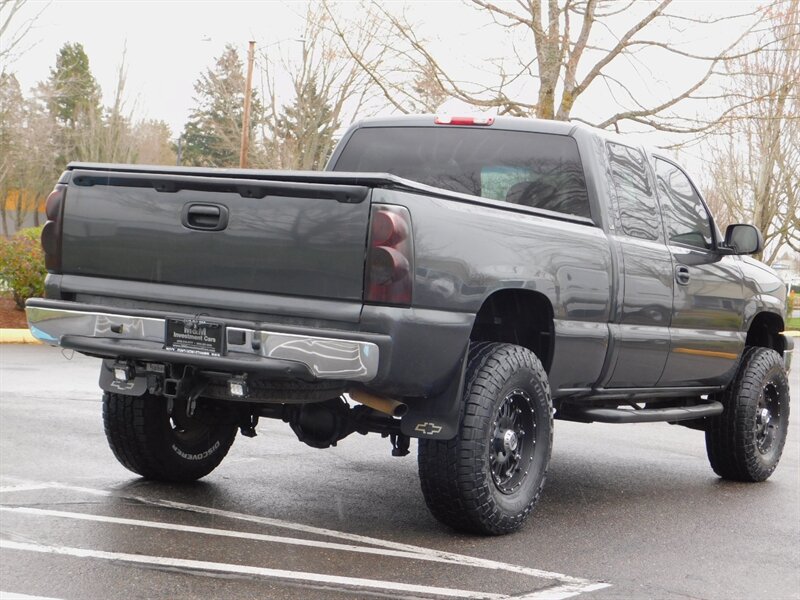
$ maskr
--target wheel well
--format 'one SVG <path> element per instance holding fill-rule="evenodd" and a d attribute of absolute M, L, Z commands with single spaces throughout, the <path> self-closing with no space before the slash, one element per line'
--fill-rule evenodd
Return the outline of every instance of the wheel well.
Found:
<path fill-rule="evenodd" d="M 484 302 L 476 317 L 470 337 L 471 341 L 486 341 L 510 343 L 526 347 L 534 352 L 549 373 L 553 351 L 553 310 L 548 298 L 537 292 L 515 289 L 495 291 Z"/>
<path fill-rule="evenodd" d="M 746 346 L 753 346 L 771 348 L 775 350 L 782 355 L 784 351 L 784 343 L 782 338 L 779 334 L 784 330 L 784 324 L 782 318 L 774 313 L 761 312 L 753 319 L 747 333 L 746 340 Z"/>

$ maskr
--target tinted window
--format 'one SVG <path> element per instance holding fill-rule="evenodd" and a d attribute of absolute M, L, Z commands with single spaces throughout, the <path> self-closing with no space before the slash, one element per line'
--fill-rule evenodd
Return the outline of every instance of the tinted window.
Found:
<path fill-rule="evenodd" d="M 590 218 L 589 203 L 577 146 L 573 139 L 565 136 L 493 129 L 477 129 L 437 126 L 433 127 L 398 127 L 364 128 L 355 131 L 335 165 L 335 171 L 372 172 L 385 172 L 432 186 L 458 192 Z"/>
<path fill-rule="evenodd" d="M 694 189 L 686 175 L 679 169 L 670 163 L 657 159 L 656 166 L 657 187 L 670 243 L 678 243 L 706 249 L 711 249 L 713 241 L 709 216 L 700 198 Z"/>
<path fill-rule="evenodd" d="M 616 143 L 608 143 L 608 150 L 612 179 L 616 192 L 618 208 L 623 232 L 629 236 L 647 240 L 658 240 L 661 236 L 661 225 L 654 192 L 644 154 L 636 149 Z"/>

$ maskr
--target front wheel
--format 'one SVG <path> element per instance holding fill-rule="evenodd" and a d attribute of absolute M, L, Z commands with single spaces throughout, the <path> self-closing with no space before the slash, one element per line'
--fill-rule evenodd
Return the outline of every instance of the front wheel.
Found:
<path fill-rule="evenodd" d="M 450 440 L 419 440 L 418 461 L 422 492 L 429 509 L 438 520 L 458 530 L 493 535 L 510 533 L 520 528 L 538 500 L 543 487 L 551 453 L 553 425 L 549 384 L 542 364 L 530 350 L 516 345 L 484 342 L 471 344 L 465 383 L 463 412 L 457 436 Z"/>
<path fill-rule="evenodd" d="M 788 430 L 789 406 L 789 387 L 782 359 L 776 351 L 759 346 L 746 349 L 734 380 L 721 397 L 725 409 L 722 414 L 712 419 L 706 431 L 706 442 L 708 457 L 713 470 L 724 479 L 751 482 L 765 481 L 777 467 L 782 453 Z"/>
<path fill-rule="evenodd" d="M 148 479 L 175 482 L 192 481 L 203 477 L 215 469 L 225 457 L 235 438 L 237 427 L 218 406 L 202 399 L 197 400 L 197 408 L 192 416 L 187 415 L 185 402 L 173 401 L 170 412 L 166 398 L 146 394 L 136 397 L 106 393 L 103 397 L 103 417 L 106 436 L 110 447 L 118 461 L 128 469 Z"/>

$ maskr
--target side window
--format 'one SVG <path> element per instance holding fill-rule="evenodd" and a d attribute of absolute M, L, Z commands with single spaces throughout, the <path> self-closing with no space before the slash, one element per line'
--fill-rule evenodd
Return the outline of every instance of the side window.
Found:
<path fill-rule="evenodd" d="M 609 142 L 607 146 L 612 179 L 616 192 L 622 229 L 625 235 L 641 239 L 655 241 L 661 238 L 661 225 L 654 191 L 644 154 L 639 150 L 619 144 Z"/>
<path fill-rule="evenodd" d="M 657 187 L 670 243 L 677 243 L 710 250 L 713 242 L 710 218 L 701 200 L 691 184 L 688 178 L 680 169 L 665 161 L 656 158 L 656 165 Z"/>

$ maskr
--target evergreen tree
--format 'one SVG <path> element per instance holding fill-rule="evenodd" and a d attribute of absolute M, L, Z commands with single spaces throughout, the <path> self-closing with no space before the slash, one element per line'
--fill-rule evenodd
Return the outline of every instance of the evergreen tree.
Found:
<path fill-rule="evenodd" d="M 56 164 L 59 169 L 64 167 L 69 161 L 80 160 L 90 161 L 101 160 L 102 135 L 103 123 L 100 88 L 90 69 L 88 58 L 81 43 L 65 43 L 58 53 L 55 67 L 51 69 L 48 81 L 39 84 L 37 94 L 44 100 L 50 117 L 56 125 L 56 145 L 59 149 Z"/>
<path fill-rule="evenodd" d="M 229 44 L 217 60 L 214 68 L 206 71 L 195 83 L 196 107 L 192 112 L 182 135 L 184 164 L 196 166 L 225 167 L 238 166 L 239 160 L 243 115 L 245 80 L 242 62 L 235 47 Z M 254 91 L 251 100 L 251 115 L 258 115 L 261 110 Z M 253 138 L 255 119 L 251 117 L 251 141 Z"/>
<path fill-rule="evenodd" d="M 62 125 L 73 130 L 90 121 L 99 121 L 101 114 L 101 94 L 99 86 L 91 72 L 88 58 L 81 43 L 66 43 L 60 50 L 56 60 L 56 66 L 51 71 L 47 86 L 50 93 L 47 103 L 51 115 Z"/>
<path fill-rule="evenodd" d="M 275 141 L 283 146 L 283 153 L 293 157 L 294 168 L 305 170 L 317 170 L 323 167 L 329 156 L 333 146 L 334 135 L 340 124 L 335 118 L 329 99 L 320 93 L 316 77 L 310 76 L 296 91 L 296 95 L 292 104 L 285 107 L 283 115 L 277 118 L 274 133 Z"/>

